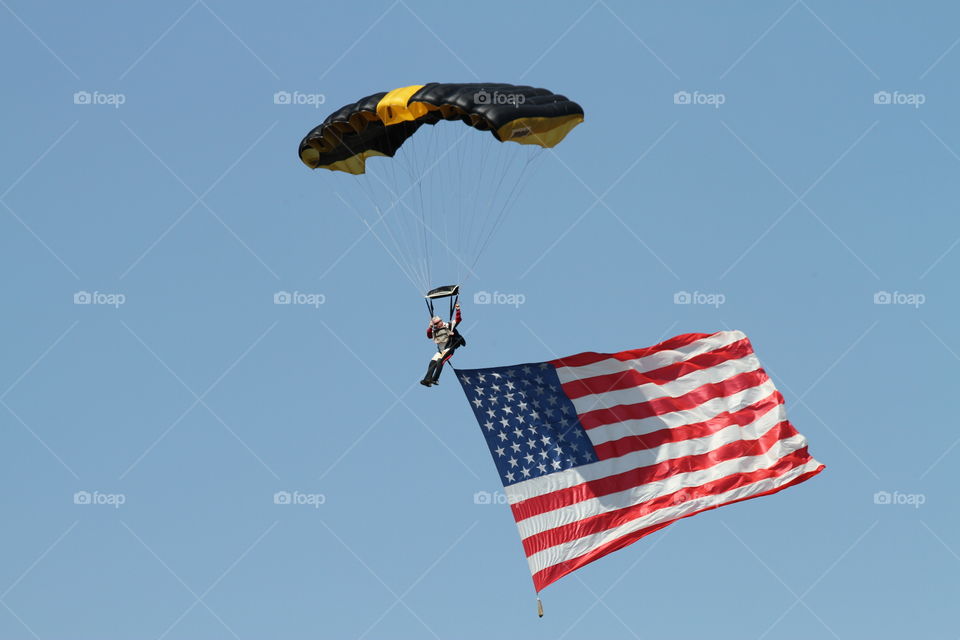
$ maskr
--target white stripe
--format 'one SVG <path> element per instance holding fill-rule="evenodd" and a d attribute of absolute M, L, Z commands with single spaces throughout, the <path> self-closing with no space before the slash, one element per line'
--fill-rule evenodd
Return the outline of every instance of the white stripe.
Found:
<path fill-rule="evenodd" d="M 798 434 L 779 441 L 763 454 L 739 457 L 722 462 L 706 469 L 673 474 L 661 480 L 633 487 L 622 491 L 592 498 L 517 522 L 522 538 L 590 517 L 633 506 L 685 489 L 692 489 L 734 474 L 751 472 L 771 467 L 784 456 L 794 452 L 807 445 L 806 438 Z M 727 435 L 724 440 L 738 440 Z M 753 440 L 761 435 L 743 440 Z M 727 431 L 738 430 L 733 427 Z"/>
<path fill-rule="evenodd" d="M 621 360 L 614 358 L 609 358 L 593 364 L 580 366 L 557 366 L 556 370 L 561 383 L 602 375 L 621 372 L 632 369 L 643 372 L 658 369 L 731 344 L 745 338 L 745 334 L 739 331 L 722 331 L 673 350 L 666 350 L 631 360 Z"/>
<path fill-rule="evenodd" d="M 653 449 L 630 452 L 624 455 L 574 467 L 516 483 L 505 487 L 505 493 L 509 504 L 516 504 L 525 500 L 625 472 L 631 469 L 650 465 L 662 460 L 659 456 L 666 444 Z M 768 421 L 778 422 L 786 419 L 786 408 L 781 403 L 755 421 L 759 424 L 753 429 L 761 429 L 765 431 L 769 428 Z M 688 446 L 692 448 L 696 446 L 695 442 L 709 439 L 711 435 L 706 438 L 670 443 L 671 448 L 667 451 L 676 451 L 678 447 Z M 758 394 L 758 399 L 765 396 Z M 686 445 L 687 441 L 695 444 Z"/>
<path fill-rule="evenodd" d="M 711 399 L 693 408 L 656 415 L 645 418 L 625 420 L 587 430 L 587 434 L 591 442 L 595 445 L 630 436 L 639 436 L 666 429 L 671 429 L 712 419 L 725 411 L 734 412 L 760 401 L 774 393 L 776 389 L 772 381 L 768 379 L 761 384 L 738 392 L 729 396 L 723 396 Z"/>
<path fill-rule="evenodd" d="M 615 528 L 552 547 L 528 557 L 528 563 L 532 574 L 559 563 L 574 559 L 630 533 L 651 526 L 676 519 L 711 506 L 719 506 L 733 501 L 767 492 L 784 485 L 804 474 L 813 471 L 821 464 L 812 459 L 808 463 L 794 468 L 778 477 L 765 479 L 724 493 L 688 501 L 674 507 L 663 509 Z"/>
<path fill-rule="evenodd" d="M 579 416 L 595 410 L 612 408 L 617 406 L 634 404 L 664 397 L 678 397 L 690 392 L 701 386 L 724 381 L 736 375 L 760 369 L 761 366 L 757 357 L 752 354 L 740 359 L 727 361 L 708 368 L 692 372 L 663 384 L 646 383 L 623 389 L 592 394 L 571 400 Z"/>

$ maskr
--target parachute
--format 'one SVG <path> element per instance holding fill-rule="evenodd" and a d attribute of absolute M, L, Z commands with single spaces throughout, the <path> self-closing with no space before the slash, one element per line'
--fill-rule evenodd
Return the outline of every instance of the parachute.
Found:
<path fill-rule="evenodd" d="M 335 199 L 355 212 L 421 294 L 428 291 L 434 278 L 461 283 L 474 274 L 474 268 L 515 201 L 543 150 L 559 144 L 583 119 L 583 108 L 566 97 L 541 88 L 493 83 L 453 84 L 429 83 L 372 94 L 336 110 L 304 137 L 299 147 L 300 160 L 308 167 L 352 176 L 330 184 L 336 198 L 325 203 L 335 208 Z M 374 157 L 384 157 L 384 161 L 367 162 Z M 478 135 L 476 131 L 489 131 L 489 136 Z"/>

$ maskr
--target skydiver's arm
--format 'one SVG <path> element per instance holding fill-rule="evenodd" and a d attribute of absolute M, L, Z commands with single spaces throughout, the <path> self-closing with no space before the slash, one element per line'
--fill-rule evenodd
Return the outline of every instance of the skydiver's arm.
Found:
<path fill-rule="evenodd" d="M 428 339 L 432 339 L 433 338 L 432 325 L 428 327 L 426 331 L 426 335 Z"/>
<path fill-rule="evenodd" d="M 458 326 L 462 319 L 459 303 L 456 305 L 456 309 L 454 321 L 451 324 L 451 330 Z"/>

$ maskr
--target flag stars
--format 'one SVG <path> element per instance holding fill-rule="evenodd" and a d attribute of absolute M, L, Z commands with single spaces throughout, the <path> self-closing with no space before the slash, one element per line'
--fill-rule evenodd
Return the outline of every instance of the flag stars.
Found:
<path fill-rule="evenodd" d="M 480 408 L 482 404 L 482 399 L 478 397 L 472 401 L 476 408 Z"/>
<path fill-rule="evenodd" d="M 521 446 L 518 442 L 510 443 L 510 447 L 514 453 L 519 453 L 521 448 Z"/>
<path fill-rule="evenodd" d="M 497 434 L 501 441 L 506 441 L 508 438 L 507 434 L 502 431 L 501 431 Z"/>
<path fill-rule="evenodd" d="M 506 478 L 508 482 L 513 483 L 515 482 L 515 477 L 513 473 L 509 472 L 505 474 L 505 478 Z"/>
<path fill-rule="evenodd" d="M 510 464 L 511 468 L 516 468 L 518 465 L 518 460 L 514 457 L 512 457 L 508 459 L 508 463 Z"/>
<path fill-rule="evenodd" d="M 538 470 L 542 473 L 546 473 L 547 470 L 545 465 L 542 463 L 541 463 L 537 465 Z"/>
<path fill-rule="evenodd" d="M 524 477 L 530 477 L 530 469 L 526 467 L 525 467 L 521 470 Z"/>
<path fill-rule="evenodd" d="M 549 445 L 552 443 L 552 439 L 548 436 L 544 435 L 541 439 L 541 442 L 545 445 Z"/>
<path fill-rule="evenodd" d="M 519 427 L 514 429 L 513 433 L 515 437 L 519 439 L 523 436 L 523 432 Z"/>
<path fill-rule="evenodd" d="M 528 453 L 527 455 L 522 458 L 527 461 L 529 464 L 533 464 L 534 458 L 532 454 Z"/>
<path fill-rule="evenodd" d="M 503 457 L 505 454 L 505 449 L 501 446 L 496 449 L 495 448 L 495 452 L 498 456 L 499 457 Z"/>
<path fill-rule="evenodd" d="M 492 431 L 494 429 L 494 425 L 492 421 L 487 421 L 484 425 L 484 426 L 488 431 Z"/>

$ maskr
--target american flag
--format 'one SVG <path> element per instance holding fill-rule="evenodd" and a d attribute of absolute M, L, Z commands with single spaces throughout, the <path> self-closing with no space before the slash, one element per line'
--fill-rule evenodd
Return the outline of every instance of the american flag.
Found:
<path fill-rule="evenodd" d="M 736 330 L 709 334 L 683 334 L 651 347 L 610 354 L 588 352 L 547 362 L 456 371 L 486 439 L 516 521 L 537 592 L 566 574 L 685 517 L 737 501 L 770 494 L 808 479 L 825 468 L 807 452 L 807 440 L 787 421 L 783 397 L 763 370 L 746 335 Z"/>

